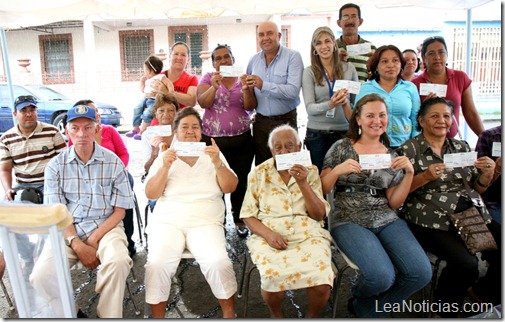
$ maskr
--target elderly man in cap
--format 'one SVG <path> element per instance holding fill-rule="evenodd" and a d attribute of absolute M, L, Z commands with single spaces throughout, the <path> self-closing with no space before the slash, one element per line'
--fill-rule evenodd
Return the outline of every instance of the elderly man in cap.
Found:
<path fill-rule="evenodd" d="M 101 318 L 121 318 L 126 279 L 132 264 L 132 259 L 128 256 L 127 241 L 122 224 L 126 209 L 134 207 L 133 196 L 124 164 L 115 154 L 95 143 L 95 135 L 97 131 L 96 111 L 87 105 L 78 105 L 71 108 L 67 114 L 66 134 L 74 144 L 50 161 L 45 171 L 44 204 L 62 203 L 66 205 L 75 220 L 64 232 L 64 240 L 70 268 L 79 261 L 90 270 L 99 267 L 97 275 L 96 292 L 101 293 L 96 315 Z M 62 316 L 55 272 L 51 267 L 51 255 L 50 247 L 45 247 L 35 266 L 30 279 L 34 288 L 47 297 L 56 316 Z"/>

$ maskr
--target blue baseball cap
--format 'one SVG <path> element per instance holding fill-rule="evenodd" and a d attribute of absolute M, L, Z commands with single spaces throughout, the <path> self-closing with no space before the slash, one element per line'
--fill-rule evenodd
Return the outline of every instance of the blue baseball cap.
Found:
<path fill-rule="evenodd" d="M 86 105 L 78 105 L 69 109 L 67 113 L 67 122 L 69 122 L 75 119 L 83 117 L 86 118 L 90 119 L 96 122 L 96 110 Z"/>
<path fill-rule="evenodd" d="M 21 96 L 17 97 L 14 103 L 16 112 L 17 111 L 19 111 L 28 106 L 32 106 L 37 107 L 37 103 L 36 98 L 30 95 L 24 95 L 26 96 Z"/>

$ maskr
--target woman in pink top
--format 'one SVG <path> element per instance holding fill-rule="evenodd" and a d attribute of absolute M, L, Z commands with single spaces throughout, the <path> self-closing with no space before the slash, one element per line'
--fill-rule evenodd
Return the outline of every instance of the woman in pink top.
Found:
<path fill-rule="evenodd" d="M 458 123 L 453 122 L 448 136 L 450 138 L 454 138 L 458 132 L 459 117 L 460 111 L 462 111 L 465 119 L 469 126 L 476 135 L 479 135 L 484 129 L 483 123 L 477 111 L 473 98 L 470 78 L 463 71 L 455 70 L 446 67 L 447 63 L 447 46 L 443 37 L 437 36 L 433 36 L 424 40 L 422 46 L 421 55 L 425 68 L 424 72 L 420 75 L 412 80 L 419 91 L 421 83 L 443 84 L 447 85 L 447 90 L 445 99 L 451 101 L 454 105 L 454 115 Z M 421 102 L 436 95 L 433 93 L 427 96 L 421 96 Z"/>
<path fill-rule="evenodd" d="M 242 204 L 247 187 L 247 176 L 250 170 L 254 156 L 253 142 L 250 126 L 251 121 L 249 113 L 253 111 L 257 104 L 254 92 L 247 86 L 245 73 L 239 77 L 223 77 L 220 70 L 221 66 L 233 66 L 235 59 L 229 46 L 218 44 L 211 54 L 212 64 L 216 71 L 208 73 L 202 77 L 197 88 L 197 100 L 200 106 L 205 110 L 202 120 L 203 124 L 202 135 L 202 140 L 211 146 L 211 138 L 213 138 L 232 168 L 238 177 L 238 185 L 235 191 L 230 196 L 232 214 L 239 236 L 245 237 L 248 232 L 245 225 L 239 217 Z"/>
<path fill-rule="evenodd" d="M 109 125 L 101 124 L 100 119 L 100 113 L 92 100 L 87 99 L 85 100 L 81 100 L 75 103 L 74 106 L 81 105 L 86 105 L 92 108 L 96 111 L 97 126 L 98 130 L 95 136 L 96 143 L 109 150 L 118 156 L 127 168 L 129 161 L 129 153 L 125 144 L 120 134 L 113 126 Z M 132 237 L 134 231 L 133 216 L 133 209 L 126 209 L 123 221 L 125 231 L 128 241 L 128 249 L 131 257 L 136 253 L 135 244 L 131 237 Z M 133 178 L 129 172 L 128 173 L 131 186 L 133 190 Z M 73 144 L 69 137 L 68 145 L 70 148 Z M 63 124 L 66 126 L 66 117 Z"/>

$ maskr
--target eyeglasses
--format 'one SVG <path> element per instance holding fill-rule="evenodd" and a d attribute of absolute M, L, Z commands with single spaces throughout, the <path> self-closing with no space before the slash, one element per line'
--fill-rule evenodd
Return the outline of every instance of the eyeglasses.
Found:
<path fill-rule="evenodd" d="M 37 102 L 35 98 L 31 95 L 27 95 L 23 96 L 20 96 L 15 99 L 14 105 L 16 105 L 27 102 L 32 103 L 33 103 L 35 106 Z"/>

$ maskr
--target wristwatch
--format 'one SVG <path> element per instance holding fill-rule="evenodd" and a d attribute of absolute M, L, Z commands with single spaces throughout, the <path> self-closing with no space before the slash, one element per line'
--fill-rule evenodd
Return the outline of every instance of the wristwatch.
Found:
<path fill-rule="evenodd" d="M 70 247 L 73 240 L 74 239 L 79 237 L 76 235 L 72 235 L 65 239 L 65 242 L 66 246 Z"/>

